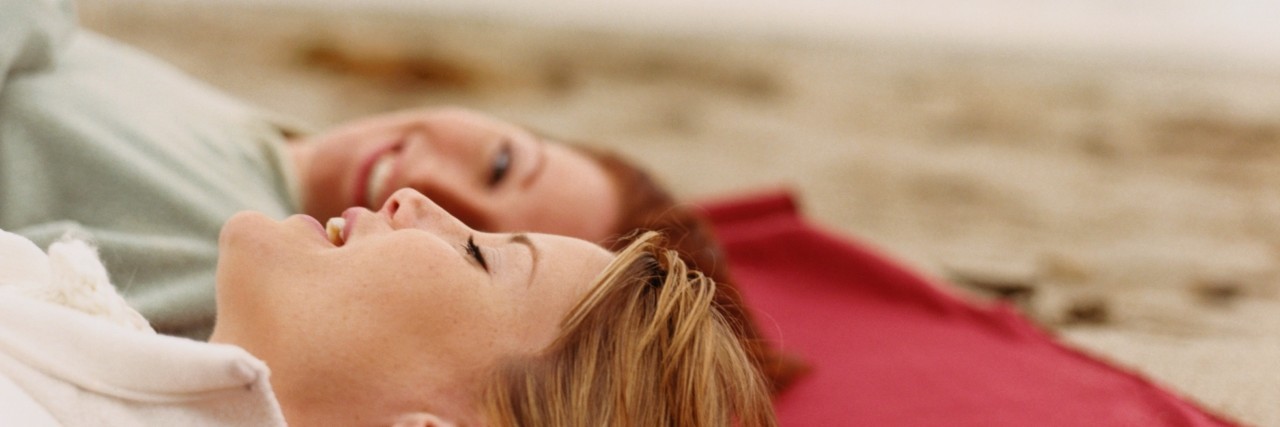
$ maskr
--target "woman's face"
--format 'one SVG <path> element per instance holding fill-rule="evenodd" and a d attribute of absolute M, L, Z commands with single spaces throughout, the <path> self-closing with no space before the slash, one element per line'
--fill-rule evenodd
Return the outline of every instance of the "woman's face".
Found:
<path fill-rule="evenodd" d="M 597 242 L 611 236 L 617 214 L 618 196 L 604 170 L 593 160 L 561 144 L 545 140 L 519 127 L 463 109 L 409 111 L 364 119 L 290 145 L 302 185 L 305 213 L 320 218 L 336 216 L 349 207 L 356 206 L 377 209 L 399 188 L 412 188 L 422 192 L 468 225 L 484 231 L 514 231 L 527 230 L 572 236 Z"/>
<path fill-rule="evenodd" d="M 466 405 L 458 396 L 473 396 L 478 377 L 505 357 L 528 355 L 547 347 L 559 333 L 559 323 L 614 256 L 588 241 L 542 234 L 492 234 L 473 231 L 415 190 L 402 190 L 390 195 L 378 212 L 356 207 L 346 211 L 345 243 L 334 245 L 315 219 L 299 215 L 277 222 L 256 213 L 239 214 L 228 221 L 221 234 L 218 270 L 218 319 L 212 341 L 237 344 L 267 362 L 273 373 L 272 383 L 288 413 L 289 408 L 352 406 L 382 414 L 421 410 L 427 401 L 435 412 L 461 413 Z"/>

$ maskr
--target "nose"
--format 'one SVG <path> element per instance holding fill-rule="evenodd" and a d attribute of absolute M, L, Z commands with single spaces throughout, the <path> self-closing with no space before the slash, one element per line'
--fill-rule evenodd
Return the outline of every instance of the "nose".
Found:
<path fill-rule="evenodd" d="M 415 228 L 427 230 L 440 234 L 469 234 L 472 230 L 431 199 L 416 190 L 409 188 L 405 188 L 396 191 L 384 204 L 379 213 L 389 216 L 392 225 L 395 229 L 410 228 Z"/>
<path fill-rule="evenodd" d="M 490 167 L 489 151 L 485 142 L 493 139 L 491 134 L 457 117 L 469 117 L 459 113 L 449 113 L 436 118 L 431 122 L 431 126 L 409 134 L 404 151 L 399 186 L 416 189 L 452 215 L 472 227 L 487 230 L 492 229 L 491 215 L 485 214 L 494 210 L 487 183 L 481 178 Z"/>
<path fill-rule="evenodd" d="M 461 179 L 450 179 L 456 176 L 467 176 L 460 172 L 451 175 L 437 170 L 437 176 L 422 176 L 416 177 L 409 182 L 409 188 L 416 190 L 429 199 L 436 207 L 446 211 L 452 216 L 470 226 L 482 229 L 488 229 L 491 225 L 488 217 L 485 213 L 484 189 L 476 188 L 474 184 Z"/>

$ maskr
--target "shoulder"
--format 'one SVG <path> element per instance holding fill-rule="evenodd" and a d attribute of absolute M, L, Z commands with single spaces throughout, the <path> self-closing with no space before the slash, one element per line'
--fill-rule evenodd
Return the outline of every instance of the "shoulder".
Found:
<path fill-rule="evenodd" d="M 7 79 L 9 75 L 16 72 L 42 68 L 51 63 L 59 47 L 65 44 L 77 26 L 72 2 L 63 0 L 0 0 L 0 10 L 4 11 L 0 16 L 0 78 Z"/>

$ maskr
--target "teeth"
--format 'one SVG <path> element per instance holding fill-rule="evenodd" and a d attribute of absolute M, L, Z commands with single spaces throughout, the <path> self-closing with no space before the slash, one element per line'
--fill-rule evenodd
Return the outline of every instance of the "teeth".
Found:
<path fill-rule="evenodd" d="M 392 153 L 388 153 L 381 156 L 372 167 L 367 184 L 366 193 L 366 207 L 376 207 L 377 199 L 382 193 L 386 185 L 387 180 L 392 171 L 393 161 Z"/>
<path fill-rule="evenodd" d="M 342 234 L 346 224 L 346 222 L 344 218 L 335 217 L 328 220 L 326 224 L 326 230 L 329 240 L 336 245 L 341 245 L 345 242 Z"/>

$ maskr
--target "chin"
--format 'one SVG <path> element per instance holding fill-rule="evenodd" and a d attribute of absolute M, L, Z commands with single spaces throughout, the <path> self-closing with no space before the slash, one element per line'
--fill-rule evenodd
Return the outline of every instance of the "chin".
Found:
<path fill-rule="evenodd" d="M 239 212 L 225 222 L 220 232 L 216 276 L 217 325 L 214 330 L 223 329 L 224 320 L 236 319 L 245 310 L 254 310 L 271 280 L 272 266 L 281 263 L 279 258 L 288 246 L 280 244 L 286 242 L 283 225 L 258 212 Z"/>
<path fill-rule="evenodd" d="M 260 212 L 250 211 L 242 211 L 235 214 L 224 223 L 219 233 L 219 254 L 225 254 L 251 244 L 262 237 L 264 232 L 278 223 Z"/>

